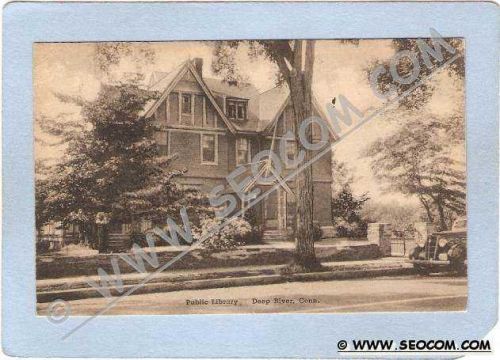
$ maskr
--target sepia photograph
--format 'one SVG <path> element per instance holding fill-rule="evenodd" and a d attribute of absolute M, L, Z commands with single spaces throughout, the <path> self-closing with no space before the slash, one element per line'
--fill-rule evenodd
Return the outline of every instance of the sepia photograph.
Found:
<path fill-rule="evenodd" d="M 468 310 L 467 249 L 465 94 L 465 39 L 444 37 L 432 28 L 426 38 L 397 38 L 123 42 L 46 42 L 33 44 L 33 114 L 35 173 L 36 263 L 36 313 L 57 322 L 71 316 L 290 313 L 451 312 Z"/>

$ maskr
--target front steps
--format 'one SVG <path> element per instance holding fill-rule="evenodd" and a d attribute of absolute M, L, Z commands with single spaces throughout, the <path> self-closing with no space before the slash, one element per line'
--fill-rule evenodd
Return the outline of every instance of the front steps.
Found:
<path fill-rule="evenodd" d="M 264 230 L 263 236 L 263 240 L 264 242 L 283 241 L 287 241 L 289 238 L 285 230 Z"/>

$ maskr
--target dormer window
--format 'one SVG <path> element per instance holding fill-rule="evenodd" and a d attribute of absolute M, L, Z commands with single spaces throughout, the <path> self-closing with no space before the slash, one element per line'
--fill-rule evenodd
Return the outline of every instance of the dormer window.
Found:
<path fill-rule="evenodd" d="M 232 102 L 228 102 L 227 108 L 228 110 L 228 117 L 231 118 L 236 118 L 236 104 Z"/>
<path fill-rule="evenodd" d="M 227 117 L 233 120 L 245 120 L 246 118 L 246 110 L 247 102 L 246 100 L 242 100 L 228 99 L 226 104 L 227 108 Z"/>

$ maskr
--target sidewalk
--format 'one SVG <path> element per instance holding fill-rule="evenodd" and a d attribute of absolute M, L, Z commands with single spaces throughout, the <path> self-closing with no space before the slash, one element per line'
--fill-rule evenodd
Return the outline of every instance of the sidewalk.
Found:
<path fill-rule="evenodd" d="M 407 274 L 412 272 L 411 264 L 405 263 L 405 258 L 397 258 L 391 257 L 374 260 L 338 261 L 322 263 L 328 269 L 322 272 L 285 275 L 281 274 L 280 270 L 285 265 L 264 265 L 237 267 L 188 270 L 167 270 L 156 274 L 144 284 L 135 290 L 134 294 L 175 291 L 238 286 L 263 285 L 294 281 L 311 281 L 355 278 Z M 99 297 L 103 295 L 86 283 L 90 280 L 100 284 L 99 276 L 82 276 L 78 277 L 37 280 L 37 302 L 48 302 L 57 299 L 71 300 L 94 297 Z M 119 275 L 123 283 L 124 292 L 139 284 L 150 273 L 130 273 Z M 113 296 L 118 296 L 122 294 L 112 284 L 104 284 Z"/>

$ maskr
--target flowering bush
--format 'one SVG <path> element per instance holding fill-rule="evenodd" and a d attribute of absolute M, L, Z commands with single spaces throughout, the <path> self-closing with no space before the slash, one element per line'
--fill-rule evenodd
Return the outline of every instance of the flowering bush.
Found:
<path fill-rule="evenodd" d="M 227 221 L 226 219 L 214 218 L 208 218 L 201 220 L 199 228 L 193 228 L 193 234 L 194 240 L 198 241 L 202 240 L 202 247 L 209 250 L 228 250 L 233 249 L 244 243 L 244 239 L 250 234 L 252 229 L 250 225 L 246 220 L 239 218 L 233 220 L 221 227 L 221 225 Z"/>
<path fill-rule="evenodd" d="M 96 224 L 108 224 L 109 222 L 109 217 L 106 213 L 102 212 L 98 212 L 96 215 L 95 220 Z"/>

